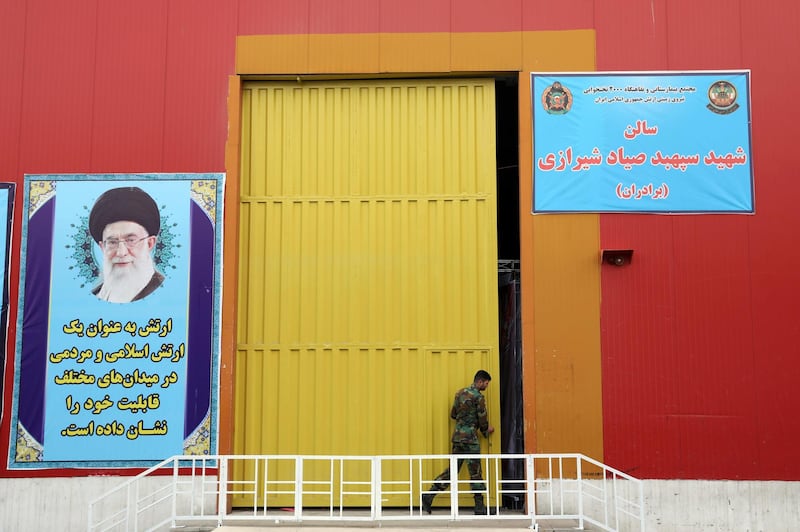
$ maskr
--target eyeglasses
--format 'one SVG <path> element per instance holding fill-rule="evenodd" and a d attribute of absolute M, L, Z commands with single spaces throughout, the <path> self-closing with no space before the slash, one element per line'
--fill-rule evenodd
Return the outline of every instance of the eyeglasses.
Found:
<path fill-rule="evenodd" d="M 129 250 L 135 247 L 142 241 L 148 238 L 151 235 L 146 235 L 146 236 L 139 238 L 132 236 L 127 237 L 123 239 L 110 238 L 102 241 L 104 248 L 110 251 L 114 251 L 118 249 L 120 244 L 123 243 L 128 250 Z"/>

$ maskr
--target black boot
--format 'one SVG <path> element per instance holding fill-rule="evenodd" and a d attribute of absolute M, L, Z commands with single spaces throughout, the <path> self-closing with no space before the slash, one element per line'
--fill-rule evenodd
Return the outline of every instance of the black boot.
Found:
<path fill-rule="evenodd" d="M 422 511 L 428 514 L 431 514 L 432 510 L 432 504 L 435 494 L 433 493 L 429 493 L 422 496 Z"/>
<path fill-rule="evenodd" d="M 474 511 L 474 515 L 496 515 L 496 509 L 492 507 L 487 509 L 484 503 L 483 495 L 479 494 L 475 494 L 474 497 L 475 502 Z"/>

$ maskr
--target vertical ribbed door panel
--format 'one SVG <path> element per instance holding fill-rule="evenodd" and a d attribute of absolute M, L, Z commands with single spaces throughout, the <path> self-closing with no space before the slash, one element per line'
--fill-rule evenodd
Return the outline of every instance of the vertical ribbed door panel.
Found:
<path fill-rule="evenodd" d="M 498 377 L 498 351 L 494 80 L 447 80 L 254 82 L 243 85 L 238 333 L 234 450 L 241 454 L 322 454 L 355 455 L 448 453 L 452 425 L 448 416 L 454 391 L 470 382 L 475 371 L 484 367 Z M 493 424 L 499 428 L 499 377 L 486 394 Z M 346 505 L 368 506 L 368 496 L 348 495 Z M 292 469 L 270 471 L 272 480 L 292 478 Z M 328 476 L 327 468 L 306 473 L 307 479 Z M 240 480 L 253 479 L 254 471 L 236 470 Z M 291 499 L 277 496 L 269 505 L 291 504 Z M 407 467 L 389 473 L 399 479 L 407 478 Z M 492 452 L 499 452 L 499 432 L 491 439 Z M 252 505 L 253 500 L 234 500 L 236 505 Z"/>

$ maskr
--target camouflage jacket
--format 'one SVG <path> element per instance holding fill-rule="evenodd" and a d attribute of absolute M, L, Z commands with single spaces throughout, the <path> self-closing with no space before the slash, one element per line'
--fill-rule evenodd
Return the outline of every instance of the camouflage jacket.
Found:
<path fill-rule="evenodd" d="M 482 435 L 487 436 L 487 431 L 489 426 L 484 396 L 473 384 L 468 387 L 460 390 L 456 393 L 450 416 L 456 423 L 451 442 L 457 443 L 478 444 L 477 430 L 481 430 Z"/>

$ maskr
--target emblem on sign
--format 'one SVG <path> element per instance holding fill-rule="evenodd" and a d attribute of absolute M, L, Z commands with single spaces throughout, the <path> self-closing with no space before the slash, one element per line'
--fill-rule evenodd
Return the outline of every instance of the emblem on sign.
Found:
<path fill-rule="evenodd" d="M 713 83 L 708 90 L 708 98 L 710 103 L 706 107 L 711 111 L 718 114 L 728 114 L 734 112 L 740 106 L 736 103 L 737 93 L 735 86 L 727 81 L 721 80 Z"/>
<path fill-rule="evenodd" d="M 560 82 L 556 81 L 542 92 L 542 104 L 546 112 L 550 114 L 566 114 L 571 109 L 573 101 L 572 94 L 568 88 L 563 86 Z"/>

